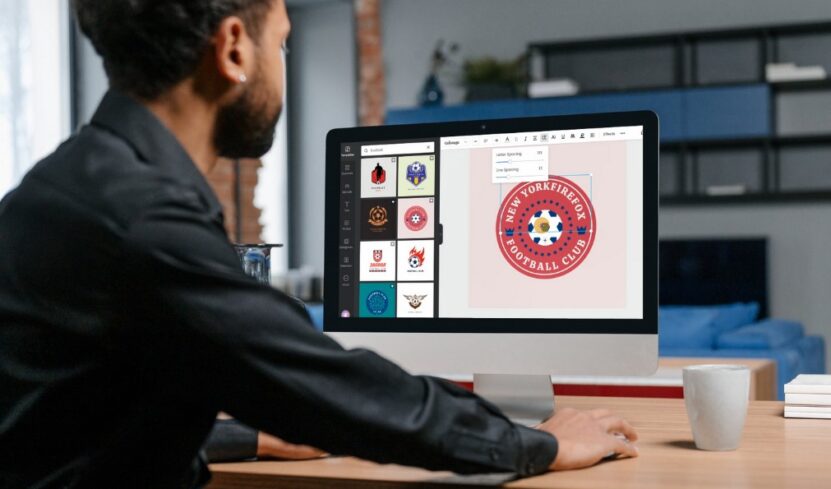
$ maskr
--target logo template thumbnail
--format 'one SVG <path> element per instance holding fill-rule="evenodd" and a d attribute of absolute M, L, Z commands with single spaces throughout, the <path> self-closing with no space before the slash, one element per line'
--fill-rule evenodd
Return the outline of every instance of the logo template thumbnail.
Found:
<path fill-rule="evenodd" d="M 435 265 L 434 258 L 434 240 L 414 240 L 412 241 L 399 241 L 397 246 L 398 248 L 398 281 L 433 281 Z"/>
<path fill-rule="evenodd" d="M 396 292 L 394 283 L 383 282 L 381 283 L 361 283 L 359 286 L 359 317 L 395 317 L 396 313 Z"/>
<path fill-rule="evenodd" d="M 403 197 L 434 196 L 435 182 L 435 155 L 420 155 L 418 156 L 406 156 L 398 158 L 398 195 Z"/>
<path fill-rule="evenodd" d="M 395 197 L 396 193 L 396 187 L 397 169 L 398 165 L 396 157 L 388 157 L 384 158 L 366 158 L 361 160 L 361 198 Z"/>
<path fill-rule="evenodd" d="M 365 241 L 360 243 L 360 281 L 391 281 L 395 280 L 395 274 L 396 246 L 394 241 Z"/>
<path fill-rule="evenodd" d="M 399 283 L 397 293 L 397 317 L 419 317 L 426 318 L 433 317 L 434 313 L 434 283 Z"/>
<path fill-rule="evenodd" d="M 399 199 L 397 203 L 399 212 L 398 213 L 399 220 L 398 225 L 398 238 L 405 239 L 433 238 L 435 225 L 434 218 L 434 197 L 422 198 Z"/>
<path fill-rule="evenodd" d="M 365 240 L 391 239 L 395 239 L 396 235 L 396 207 L 395 200 L 391 199 L 365 199 L 361 201 L 363 215 L 361 230 L 361 238 Z"/>

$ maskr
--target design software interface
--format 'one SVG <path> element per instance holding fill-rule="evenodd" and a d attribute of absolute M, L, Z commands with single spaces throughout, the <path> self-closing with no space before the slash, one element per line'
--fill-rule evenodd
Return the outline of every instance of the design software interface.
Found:
<path fill-rule="evenodd" d="M 380 318 L 484 318 L 643 319 L 643 264 L 643 127 L 632 126 L 448 137 L 424 140 L 357 142 L 340 145 L 339 313 L 341 317 Z"/>

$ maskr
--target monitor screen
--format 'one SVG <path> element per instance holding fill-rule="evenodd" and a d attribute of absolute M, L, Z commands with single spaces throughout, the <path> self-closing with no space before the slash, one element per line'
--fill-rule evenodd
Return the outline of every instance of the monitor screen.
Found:
<path fill-rule="evenodd" d="M 616 126 L 442 135 L 401 139 L 339 141 L 338 168 L 337 287 L 327 288 L 328 305 L 336 307 L 337 321 L 326 328 L 331 331 L 470 331 L 470 325 L 502 324 L 494 331 L 522 331 L 536 320 L 644 320 L 644 125 Z"/>

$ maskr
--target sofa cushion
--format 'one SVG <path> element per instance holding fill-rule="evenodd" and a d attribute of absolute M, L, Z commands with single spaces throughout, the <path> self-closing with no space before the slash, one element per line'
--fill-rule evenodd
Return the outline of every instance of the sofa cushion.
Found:
<path fill-rule="evenodd" d="M 719 312 L 712 308 L 675 307 L 673 308 L 660 308 L 659 313 L 659 348 L 712 348 L 714 342 L 713 323 Z"/>
<path fill-rule="evenodd" d="M 746 303 L 738 303 L 699 306 L 685 305 L 678 305 L 662 306 L 660 311 L 673 311 L 673 314 L 683 314 L 692 313 L 695 311 L 707 311 L 715 314 L 710 325 L 711 331 L 708 337 L 711 341 L 705 345 L 703 340 L 697 344 L 711 348 L 716 348 L 716 338 L 723 333 L 751 323 L 755 320 L 758 315 L 759 309 L 759 304 L 754 302 Z"/>
<path fill-rule="evenodd" d="M 737 303 L 713 306 L 719 313 L 713 325 L 715 335 L 718 336 L 724 333 L 752 323 L 757 319 L 759 311 L 759 304 L 755 302 L 743 303 Z"/>
<path fill-rule="evenodd" d="M 717 336 L 716 345 L 718 349 L 774 349 L 781 348 L 795 342 L 804 335 L 803 326 L 797 322 L 777 319 L 767 319 L 756 323 L 744 326 Z"/>

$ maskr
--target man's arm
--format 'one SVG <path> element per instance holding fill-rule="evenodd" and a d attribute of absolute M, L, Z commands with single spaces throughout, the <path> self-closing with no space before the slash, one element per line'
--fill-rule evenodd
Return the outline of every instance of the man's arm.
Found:
<path fill-rule="evenodd" d="M 178 374 L 193 378 L 192 384 L 210 392 L 218 407 L 237 419 L 293 443 L 318 447 L 331 453 L 355 455 L 372 460 L 463 472 L 510 471 L 529 476 L 546 470 L 556 455 L 557 441 L 551 434 L 512 424 L 497 408 L 468 392 L 437 379 L 413 376 L 367 349 L 346 350 L 310 325 L 301 309 L 282 293 L 253 281 L 241 272 L 237 257 L 220 226 L 202 213 L 199 204 L 183 195 L 170 195 L 133 224 L 124 240 L 130 251 L 124 260 L 132 295 L 142 297 L 141 313 L 153 315 L 153 322 L 164 326 L 165 341 L 182 346 L 177 364 Z"/>
<path fill-rule="evenodd" d="M 313 447 L 292 444 L 247 426 L 233 418 L 218 418 L 203 448 L 210 463 L 248 460 L 256 458 L 265 459 L 271 458 L 289 460 L 303 460 L 323 457 L 325 453 Z"/>
<path fill-rule="evenodd" d="M 203 448 L 210 463 L 252 459 L 257 456 L 258 440 L 258 431 L 245 425 L 234 419 L 217 419 Z"/>
<path fill-rule="evenodd" d="M 512 471 L 525 477 L 554 468 L 559 446 L 553 432 L 571 447 L 570 457 L 557 457 L 562 469 L 590 465 L 609 453 L 633 455 L 637 452 L 610 435 L 617 430 L 633 439 L 637 436 L 625 422 L 613 416 L 578 415 L 572 424 L 563 422 L 568 416 L 558 414 L 538 430 L 511 423 L 496 407 L 469 392 L 436 378 L 413 376 L 373 352 L 362 349 L 347 350 L 311 326 L 302 307 L 283 294 L 244 275 L 220 224 L 205 216 L 195 199 L 168 193 L 167 201 L 158 203 L 132 225 L 124 239 L 129 251 L 123 259 L 132 294 L 144 299 L 139 312 L 155 316 L 165 340 L 179 347 L 180 355 L 175 364 L 180 374 L 209 395 L 217 407 L 243 422 L 293 443 L 318 447 L 334 454 L 349 454 L 384 463 L 397 463 L 458 472 Z"/>

